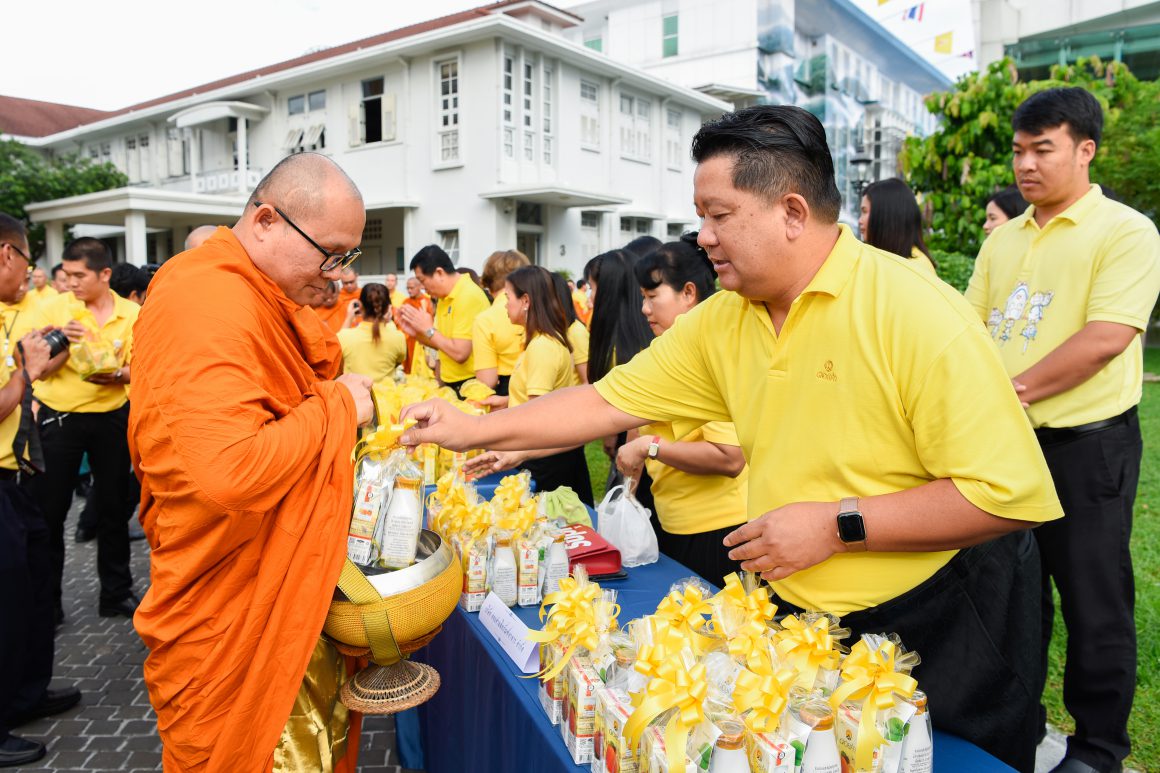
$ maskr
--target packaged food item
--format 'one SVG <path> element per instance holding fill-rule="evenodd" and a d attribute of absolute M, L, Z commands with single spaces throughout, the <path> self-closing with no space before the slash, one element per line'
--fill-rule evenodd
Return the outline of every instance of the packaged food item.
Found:
<path fill-rule="evenodd" d="M 540 681 L 538 693 L 541 705 L 552 724 L 556 725 L 560 723 L 563 711 L 564 679 L 562 673 Z M 564 655 L 564 649 L 559 642 L 541 643 L 539 650 L 539 660 L 542 673 L 550 672 L 556 664 Z"/>
<path fill-rule="evenodd" d="M 463 591 L 460 601 L 461 607 L 468 612 L 479 612 L 488 592 L 490 577 L 489 569 L 492 545 L 490 537 L 464 539 L 464 537 L 457 537 L 455 541 L 463 566 Z"/>
<path fill-rule="evenodd" d="M 559 590 L 560 581 L 568 576 L 569 566 L 568 554 L 564 540 L 564 534 L 562 530 L 557 530 L 552 536 L 552 541 L 547 552 L 546 569 L 543 593 L 544 597 Z"/>
<path fill-rule="evenodd" d="M 794 773 L 797 753 L 794 747 L 777 733 L 768 734 L 767 733 L 749 734 L 747 741 L 747 756 L 752 773 Z"/>
<path fill-rule="evenodd" d="M 745 727 L 740 721 L 730 720 L 723 720 L 715 723 L 720 732 L 716 739 L 709 764 L 709 773 L 749 773 L 750 768 L 744 747 L 745 739 Z"/>
<path fill-rule="evenodd" d="M 834 712 L 827 702 L 819 700 L 813 700 L 805 703 L 799 710 L 799 715 L 804 723 L 812 726 L 806 743 L 801 765 L 800 773 L 841 773 L 841 763 L 834 731 Z"/>
<path fill-rule="evenodd" d="M 561 724 L 566 745 L 576 765 L 591 763 L 595 731 L 595 694 L 601 683 L 598 675 L 587 658 L 575 657 L 566 669 L 567 679 L 567 687 L 565 708 L 566 718 Z"/>
<path fill-rule="evenodd" d="M 392 453 L 388 461 L 389 474 L 394 478 L 385 516 L 381 521 L 382 527 L 380 565 L 390 569 L 406 568 L 414 563 L 423 519 L 422 504 L 422 480 L 420 472 L 411 461 L 405 451 L 401 449 Z"/>
<path fill-rule="evenodd" d="M 517 592 L 517 602 L 520 607 L 537 606 L 541 599 L 540 589 L 541 561 L 542 550 L 540 533 L 538 529 L 534 529 L 529 532 L 519 536 L 516 541 L 517 578 L 518 585 Z"/>
<path fill-rule="evenodd" d="M 628 694 L 622 690 L 604 687 L 597 690 L 596 697 L 596 731 L 594 735 L 594 743 L 592 773 L 638 773 L 637 749 L 624 738 L 624 726 L 633 708 Z"/>
<path fill-rule="evenodd" d="M 81 342 L 72 344 L 70 348 L 70 362 L 72 367 L 76 369 L 82 379 L 87 379 L 96 374 L 113 374 L 121 367 L 116 346 L 113 342 L 107 341 L 90 332 Z"/>
<path fill-rule="evenodd" d="M 358 462 L 356 470 L 356 489 L 352 516 L 347 543 L 347 557 L 359 567 L 370 567 L 379 559 L 377 535 L 384 512 L 384 502 L 389 499 L 390 489 L 386 474 L 386 463 L 383 459 L 366 456 Z"/>
<path fill-rule="evenodd" d="M 518 599 L 516 558 L 512 549 L 510 533 L 501 531 L 497 537 L 492 566 L 491 581 L 491 589 L 507 607 L 514 607 Z"/>
<path fill-rule="evenodd" d="M 915 711 L 908 724 L 903 742 L 898 773 L 930 773 L 933 769 L 933 738 L 930 715 L 928 708 L 927 696 L 920 690 L 915 690 L 910 702 L 915 706 Z"/>

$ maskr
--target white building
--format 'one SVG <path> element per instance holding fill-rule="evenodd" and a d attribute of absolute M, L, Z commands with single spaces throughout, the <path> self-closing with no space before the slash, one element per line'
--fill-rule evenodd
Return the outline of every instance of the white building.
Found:
<path fill-rule="evenodd" d="M 849 178 L 848 160 L 859 152 L 871 156 L 871 180 L 898 175 L 897 158 L 903 138 L 911 134 L 926 135 L 937 123 L 921 101 L 926 94 L 951 87 L 950 80 L 848 0 L 593 0 L 569 8 L 585 20 L 563 31 L 564 35 L 608 56 L 685 86 L 741 104 L 797 104 L 811 111 L 823 122 L 834 159 L 838 185 L 846 204 L 856 201 Z M 848 207 L 844 216 L 857 219 Z"/>
<path fill-rule="evenodd" d="M 131 180 L 126 188 L 36 204 L 27 208 L 33 220 L 47 225 L 47 262 L 56 262 L 63 247 L 64 227 L 108 238 L 121 258 L 139 264 L 175 255 L 191 228 L 207 223 L 232 224 L 261 175 L 287 154 L 312 149 L 330 156 L 351 175 L 364 195 L 368 212 L 359 271 L 371 275 L 403 270 L 420 246 L 440 242 L 460 265 L 478 268 L 492 250 L 517 247 L 544 266 L 578 272 L 588 258 L 646 232 L 665 240 L 694 225 L 690 140 L 704 119 L 730 110 L 730 104 L 568 41 L 561 33 L 583 20 L 536 0 L 509 0 L 317 52 L 104 115 L 49 105 L 43 120 L 20 120 L 35 103 L 0 97 L 0 129 L 47 153 L 79 153 L 117 165 Z"/>

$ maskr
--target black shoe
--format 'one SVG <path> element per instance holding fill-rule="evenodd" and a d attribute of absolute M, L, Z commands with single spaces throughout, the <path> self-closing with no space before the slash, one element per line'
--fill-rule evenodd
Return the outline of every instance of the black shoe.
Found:
<path fill-rule="evenodd" d="M 1065 757 L 1058 766 L 1052 769 L 1051 773 L 1103 773 L 1105 772 L 1075 758 L 1069 757 Z M 1113 768 L 1109 769 L 1108 773 L 1119 773 L 1122 765 L 1116 764 Z"/>
<path fill-rule="evenodd" d="M 26 711 L 9 718 L 9 723 L 13 728 L 38 719 L 59 714 L 72 708 L 80 702 L 81 692 L 75 687 L 71 686 L 59 689 L 47 689 L 44 695 L 38 703 Z"/>
<path fill-rule="evenodd" d="M 0 767 L 9 767 L 33 763 L 43 758 L 47 752 L 44 744 L 8 734 L 0 743 Z"/>
<path fill-rule="evenodd" d="M 74 535 L 75 542 L 79 544 L 90 542 L 96 538 L 97 534 L 95 529 L 86 528 L 79 525 L 76 528 Z"/>
<path fill-rule="evenodd" d="M 128 532 L 128 537 L 130 541 L 138 541 L 146 539 L 146 534 L 138 523 L 131 523 Z"/>
<path fill-rule="evenodd" d="M 135 594 L 131 593 L 128 597 L 116 602 L 101 602 L 99 606 L 99 617 L 110 617 L 123 616 L 131 619 L 141 601 Z"/>

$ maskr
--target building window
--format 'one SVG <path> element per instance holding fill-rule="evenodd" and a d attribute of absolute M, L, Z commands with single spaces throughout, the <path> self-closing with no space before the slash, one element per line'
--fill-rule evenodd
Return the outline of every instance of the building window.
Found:
<path fill-rule="evenodd" d="M 521 201 L 517 202 L 516 221 L 518 225 L 543 226 L 543 209 L 541 204 Z"/>
<path fill-rule="evenodd" d="M 169 177 L 179 177 L 189 173 L 188 160 L 189 149 L 187 140 L 182 129 L 172 128 L 167 130 L 167 150 L 166 154 Z"/>
<path fill-rule="evenodd" d="M 674 14 L 662 18 L 662 53 L 663 57 L 670 57 L 678 55 L 678 15 Z"/>
<path fill-rule="evenodd" d="M 91 161 L 96 162 L 99 160 L 99 150 L 97 146 L 89 146 L 88 151 L 89 157 Z"/>
<path fill-rule="evenodd" d="M 360 86 L 360 102 L 351 108 L 349 135 L 351 145 L 367 144 L 394 140 L 396 136 L 395 127 L 395 95 L 385 93 L 385 80 L 382 76 L 361 81 Z"/>
<path fill-rule="evenodd" d="M 580 134 L 582 147 L 600 148 L 600 116 L 599 87 L 595 84 L 585 81 L 580 81 Z"/>
<path fill-rule="evenodd" d="M 553 92 L 553 72 L 552 68 L 545 66 L 542 72 L 541 107 L 542 116 L 543 136 L 542 146 L 543 152 L 543 163 L 550 166 L 553 162 L 553 126 L 552 122 Z"/>
<path fill-rule="evenodd" d="M 651 105 L 648 100 L 630 95 L 620 94 L 620 122 L 621 154 L 625 157 L 647 162 L 651 157 L 651 140 L 650 131 Z"/>
<path fill-rule="evenodd" d="M 600 231 L 602 214 L 599 212 L 581 211 L 581 228 L 580 241 L 581 257 L 586 260 L 602 252 L 600 248 Z"/>
<path fill-rule="evenodd" d="M 634 217 L 620 217 L 620 230 L 623 238 L 630 240 L 640 236 L 652 234 L 652 222 L 650 218 Z"/>
<path fill-rule="evenodd" d="M 310 111 L 324 110 L 326 106 L 326 94 L 325 90 L 318 90 L 309 93 L 307 97 L 307 106 Z"/>
<path fill-rule="evenodd" d="M 125 138 L 125 146 L 126 152 L 125 156 L 126 166 L 125 172 L 131 183 L 148 181 L 151 177 L 151 159 L 149 146 L 150 142 L 148 135 L 136 135 Z"/>
<path fill-rule="evenodd" d="M 297 95 L 289 98 L 287 102 L 289 115 L 295 115 L 304 114 L 306 107 L 306 98 L 302 95 Z"/>
<path fill-rule="evenodd" d="M 505 157 L 514 159 L 514 60 L 512 56 L 506 54 L 503 58 L 502 89 L 503 152 Z"/>
<path fill-rule="evenodd" d="M 459 143 L 459 101 L 458 78 L 458 60 L 436 63 L 439 80 L 439 125 L 438 132 L 439 160 L 443 163 L 454 162 L 460 160 Z"/>
<path fill-rule="evenodd" d="M 598 36 L 593 38 L 586 39 L 584 42 L 584 46 L 597 52 L 602 52 L 602 38 Z"/>
<path fill-rule="evenodd" d="M 453 265 L 458 265 L 460 250 L 459 231 L 457 230 L 448 230 L 438 231 L 440 247 L 447 253 Z"/>
<path fill-rule="evenodd" d="M 683 152 L 682 154 L 683 144 L 681 138 L 681 131 L 682 115 L 680 110 L 667 109 L 666 114 L 666 131 L 665 135 L 666 155 L 666 162 L 669 168 L 680 170 L 682 163 Z"/>
<path fill-rule="evenodd" d="M 534 74 L 535 70 L 532 62 L 526 60 L 523 66 L 522 95 L 522 115 L 524 160 L 533 162 L 535 157 L 534 148 L 534 117 L 533 112 Z"/>
<path fill-rule="evenodd" d="M 667 236 L 670 241 L 674 241 L 680 239 L 681 235 L 685 232 L 686 226 L 684 223 L 669 223 L 667 226 Z"/>

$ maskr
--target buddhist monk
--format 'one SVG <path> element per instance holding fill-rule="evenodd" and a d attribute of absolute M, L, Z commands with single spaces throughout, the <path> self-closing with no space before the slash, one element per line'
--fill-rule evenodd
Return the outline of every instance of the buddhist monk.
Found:
<path fill-rule="evenodd" d="M 339 301 L 340 295 L 340 284 L 337 280 L 326 284 L 321 298 L 316 304 L 311 304 L 314 310 L 319 317 L 331 331 L 336 333 L 347 326 L 348 315 L 349 309 L 342 306 Z"/>
<path fill-rule="evenodd" d="M 201 245 L 213 235 L 217 231 L 217 226 L 209 225 L 202 225 L 191 230 L 184 243 L 185 250 L 191 250 Z"/>
<path fill-rule="evenodd" d="M 343 328 L 349 328 L 357 326 L 362 320 L 362 311 L 360 305 L 360 292 L 359 275 L 353 268 L 349 267 L 343 270 L 340 281 L 340 288 L 337 304 L 342 310 L 344 317 Z"/>
<path fill-rule="evenodd" d="M 347 710 L 336 701 L 343 661 L 320 635 L 345 555 L 354 474 L 350 459 L 358 427 L 371 420 L 370 379 L 352 374 L 340 375 L 340 343 L 309 306 L 357 255 L 366 213 L 360 193 L 338 166 L 323 156 L 304 152 L 284 159 L 258 184 L 233 228 L 220 227 L 202 246 L 172 258 L 156 274 L 136 330 L 133 397 L 129 427 L 133 460 L 142 486 L 141 521 L 150 543 L 152 584 L 135 616 L 135 627 L 150 651 L 143 671 L 163 743 L 165 771 L 351 770 L 357 753 L 357 731 L 347 737 Z"/>

